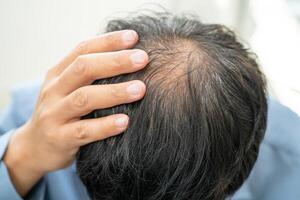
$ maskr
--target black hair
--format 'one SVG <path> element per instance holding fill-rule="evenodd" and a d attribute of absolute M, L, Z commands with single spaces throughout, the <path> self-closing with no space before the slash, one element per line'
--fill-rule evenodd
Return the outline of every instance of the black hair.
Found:
<path fill-rule="evenodd" d="M 266 130 L 267 104 L 265 90 L 265 80 L 256 61 L 256 57 L 238 41 L 234 33 L 223 25 L 202 23 L 197 17 L 184 15 L 180 16 L 164 12 L 160 12 L 145 15 L 141 14 L 121 19 L 111 20 L 107 26 L 106 32 L 128 29 L 133 29 L 139 34 L 139 40 L 135 48 L 142 49 L 148 53 L 150 61 L 146 68 L 137 72 L 106 79 L 98 80 L 93 84 L 107 84 L 116 83 L 139 79 L 145 82 L 147 90 L 144 98 L 138 102 L 116 106 L 108 109 L 97 110 L 89 114 L 84 118 L 95 118 L 117 113 L 126 113 L 130 118 L 130 124 L 128 128 L 123 134 L 100 141 L 81 147 L 77 157 L 77 167 L 79 175 L 93 200 L 137 200 L 141 199 L 150 200 L 192 200 L 196 199 L 207 200 L 219 200 L 230 196 L 241 186 L 248 176 L 257 158 L 260 144 Z"/>

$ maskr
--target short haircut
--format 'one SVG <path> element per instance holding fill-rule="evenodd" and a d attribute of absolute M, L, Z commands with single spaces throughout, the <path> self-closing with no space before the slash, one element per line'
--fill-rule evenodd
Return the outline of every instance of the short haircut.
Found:
<path fill-rule="evenodd" d="M 128 128 L 123 134 L 116 136 L 81 147 L 77 157 L 77 167 L 79 175 L 86 187 L 91 198 L 97 200 L 136 200 L 140 199 L 151 200 L 188 200 L 192 199 L 211 200 L 225 199 L 234 193 L 247 178 L 257 158 L 260 144 L 266 130 L 267 106 L 264 77 L 259 68 L 255 56 L 237 40 L 235 34 L 223 25 L 202 23 L 196 16 L 176 15 L 165 12 L 148 14 L 140 14 L 122 19 L 111 20 L 106 27 L 106 32 L 128 29 L 133 29 L 139 34 L 139 40 L 135 47 L 144 50 L 148 53 L 150 61 L 146 68 L 134 73 L 122 75 L 106 79 L 98 80 L 93 84 L 113 84 L 137 79 L 145 82 L 147 90 L 144 98 L 138 102 L 116 106 L 108 109 L 97 110 L 89 114 L 84 118 L 96 118 L 118 113 L 126 113 L 130 118 L 130 124 Z"/>

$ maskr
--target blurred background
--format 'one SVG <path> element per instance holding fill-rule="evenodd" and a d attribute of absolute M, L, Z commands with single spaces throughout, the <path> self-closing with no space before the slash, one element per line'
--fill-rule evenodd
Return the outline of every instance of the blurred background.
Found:
<path fill-rule="evenodd" d="M 142 8 L 150 8 L 157 9 L 156 3 L 175 13 L 187 12 L 199 15 L 204 22 L 225 24 L 238 33 L 242 41 L 250 47 L 258 55 L 262 69 L 267 76 L 269 85 L 269 94 L 276 99 L 293 110 L 300 115 L 300 0 L 154 0 L 150 1 L 142 0 L 128 0 L 124 1 L 118 0 L 42 0 L 0 0 L 0 108 L 4 107 L 9 101 L 11 88 L 17 85 L 43 78 L 44 73 L 57 62 L 79 42 L 98 33 L 109 19 L 127 11 L 136 11 Z"/>

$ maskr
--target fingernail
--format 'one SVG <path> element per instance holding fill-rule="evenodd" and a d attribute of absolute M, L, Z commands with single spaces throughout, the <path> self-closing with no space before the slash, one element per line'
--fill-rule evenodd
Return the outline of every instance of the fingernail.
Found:
<path fill-rule="evenodd" d="M 134 53 L 130 56 L 130 57 L 131 60 L 134 64 L 139 66 L 145 63 L 146 56 L 147 56 L 145 52 L 143 51 L 138 51 Z"/>
<path fill-rule="evenodd" d="M 135 40 L 136 42 L 136 39 L 137 35 L 135 31 L 130 30 L 126 31 L 124 34 L 123 32 L 122 38 L 124 43 L 127 44 L 132 44 Z"/>
<path fill-rule="evenodd" d="M 142 90 L 142 88 L 140 84 L 138 83 L 132 83 L 134 84 L 130 84 L 127 88 L 127 91 L 132 95 L 137 95 L 141 94 Z"/>
<path fill-rule="evenodd" d="M 120 128 L 125 128 L 127 126 L 128 122 L 128 117 L 120 117 L 116 119 L 115 122 L 116 126 Z"/>

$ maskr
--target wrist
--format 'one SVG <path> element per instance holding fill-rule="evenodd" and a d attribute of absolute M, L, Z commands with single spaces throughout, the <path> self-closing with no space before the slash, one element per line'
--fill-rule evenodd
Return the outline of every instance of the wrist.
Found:
<path fill-rule="evenodd" d="M 35 183 L 46 173 L 39 169 L 33 153 L 34 145 L 31 144 L 30 138 L 28 132 L 28 126 L 26 123 L 25 125 L 16 130 L 16 132 L 12 135 L 6 151 L 4 155 L 3 160 L 8 170 L 11 180 L 15 187 L 17 191 L 21 196 L 25 196 L 28 192 L 35 184 Z"/>

